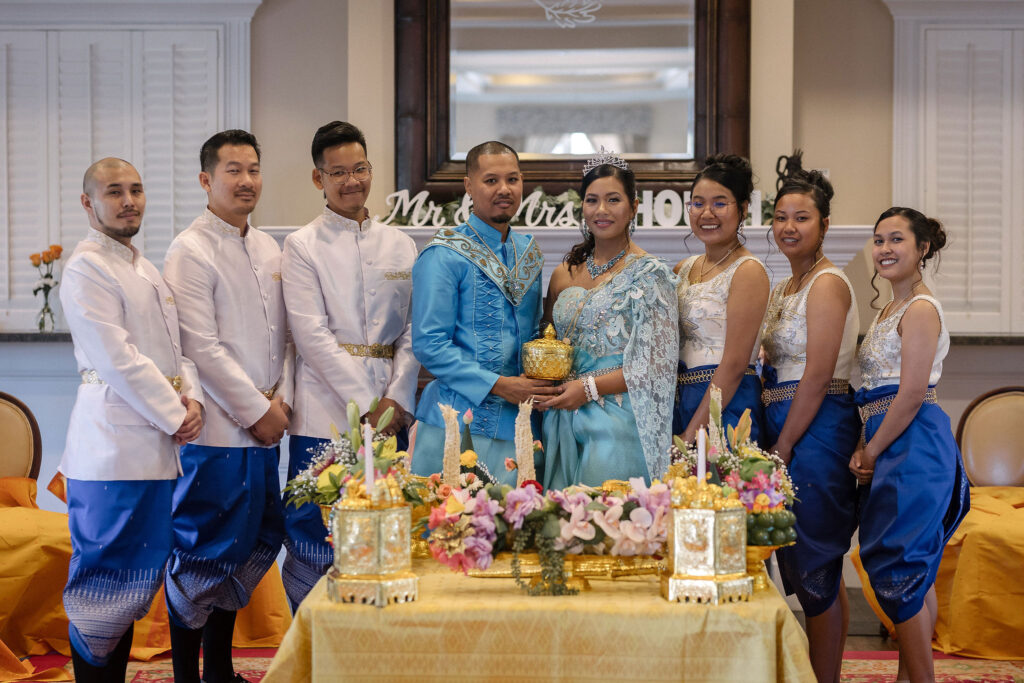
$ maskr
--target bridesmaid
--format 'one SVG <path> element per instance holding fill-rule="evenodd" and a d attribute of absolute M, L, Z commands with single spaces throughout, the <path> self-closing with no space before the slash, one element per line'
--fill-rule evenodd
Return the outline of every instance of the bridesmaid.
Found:
<path fill-rule="evenodd" d="M 696 177 L 687 206 L 691 230 L 704 245 L 704 253 L 682 260 L 673 270 L 681 277 L 678 289 L 680 338 L 677 397 L 672 431 L 691 443 L 698 428 L 709 423 L 709 386 L 712 382 L 722 390 L 723 423 L 735 425 L 746 408 L 752 409 L 752 439 L 759 440 L 763 432 L 763 415 L 760 398 L 761 385 L 753 367 L 759 351 L 759 335 L 769 295 L 769 281 L 764 266 L 743 244 L 741 225 L 746 215 L 753 186 L 752 171 L 748 161 L 736 155 L 718 155 L 707 158 L 705 167 Z"/>
<path fill-rule="evenodd" d="M 762 335 L 765 358 L 763 403 L 765 407 L 766 442 L 787 463 L 799 497 L 794 506 L 798 536 L 796 546 L 779 550 L 778 557 L 787 591 L 795 592 L 805 613 L 811 660 L 818 681 L 839 681 L 848 614 L 841 568 L 856 525 L 856 481 L 849 476 L 849 460 L 858 443 L 861 424 L 848 382 L 854 362 L 859 323 L 853 288 L 843 272 L 824 255 L 822 246 L 828 227 L 833 187 L 818 171 L 810 171 L 787 179 L 776 196 L 772 229 L 775 242 L 791 264 L 792 276 L 778 283 L 771 295 Z"/>
<path fill-rule="evenodd" d="M 923 282 L 921 271 L 947 240 L 940 223 L 911 208 L 894 207 L 882 213 L 874 229 L 872 257 L 878 274 L 890 281 L 894 298 L 877 314 L 858 353 L 863 384 L 856 397 L 864 422 L 863 445 L 854 452 L 849 467 L 860 484 L 870 486 L 860 509 L 860 556 L 882 610 L 894 621 L 899 643 L 899 680 L 930 681 L 934 678 L 931 644 L 937 613 L 934 584 L 944 546 L 969 508 L 968 484 L 947 415 L 937 404 L 935 389 L 950 342 L 941 306 Z"/>
<path fill-rule="evenodd" d="M 570 340 L 575 349 L 572 378 L 559 386 L 557 395 L 538 405 L 544 411 L 544 488 L 562 488 L 574 484 L 598 486 L 608 479 L 660 478 L 667 468 L 676 373 L 678 315 L 675 298 L 676 279 L 664 262 L 646 253 L 630 239 L 638 206 L 635 177 L 623 159 L 603 153 L 586 165 L 581 188 L 583 241 L 574 246 L 551 276 L 544 317 L 553 321 L 559 335 Z"/>

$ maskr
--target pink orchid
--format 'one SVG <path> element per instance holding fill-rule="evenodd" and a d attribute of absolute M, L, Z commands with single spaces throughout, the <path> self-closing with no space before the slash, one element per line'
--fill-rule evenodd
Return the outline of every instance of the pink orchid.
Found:
<path fill-rule="evenodd" d="M 582 545 L 582 541 L 592 540 L 596 534 L 594 526 L 589 522 L 587 511 L 584 505 L 576 505 L 571 509 L 569 520 L 560 519 L 560 536 L 555 539 L 555 550 L 564 550 L 568 552 L 578 552 Z"/>
<path fill-rule="evenodd" d="M 504 462 L 505 467 L 506 471 L 510 472 L 517 469 L 517 465 L 516 461 L 512 458 L 506 458 Z"/>

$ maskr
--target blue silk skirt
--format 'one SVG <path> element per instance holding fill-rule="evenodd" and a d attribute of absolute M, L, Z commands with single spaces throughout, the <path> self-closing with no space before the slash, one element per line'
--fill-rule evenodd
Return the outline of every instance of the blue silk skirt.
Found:
<path fill-rule="evenodd" d="M 936 403 L 923 403 L 910 425 L 877 459 L 872 480 L 862 504 L 860 515 L 860 556 L 880 606 L 894 623 L 902 623 L 921 611 L 926 593 L 934 583 L 945 545 L 969 509 L 969 487 L 959 450 L 954 440 L 948 416 Z M 898 385 L 888 385 L 869 390 L 859 390 L 855 398 L 859 406 L 897 393 Z M 884 413 L 870 417 L 865 424 L 865 436 L 869 443 L 883 421 Z"/>
<path fill-rule="evenodd" d="M 627 480 L 632 477 L 642 477 L 649 483 L 650 477 L 628 392 L 623 393 L 621 406 L 613 395 L 603 395 L 604 406 L 591 400 L 576 410 L 546 410 L 543 416 L 544 472 L 543 487 L 560 489 L 575 484 L 598 486 L 608 479 Z M 621 354 L 594 359 L 577 350 L 577 363 L 583 358 L 583 363 L 574 370 L 578 373 L 584 373 L 622 364 Z"/>
<path fill-rule="evenodd" d="M 786 593 L 795 593 L 807 617 L 818 616 L 830 607 L 838 596 L 844 555 L 849 550 L 852 536 L 857 526 L 857 483 L 849 468 L 849 461 L 859 442 L 861 425 L 853 394 L 826 395 L 815 417 L 793 449 L 789 471 L 798 494 L 792 510 L 796 516 L 797 541 L 794 546 L 780 549 L 777 553 Z M 769 446 L 776 443 L 791 408 L 791 399 L 770 404 L 765 409 L 765 440 Z M 768 382 L 766 388 L 796 386 L 798 381 L 780 383 Z"/>
<path fill-rule="evenodd" d="M 751 440 L 763 446 L 770 445 L 762 443 L 764 431 L 764 416 L 761 400 L 761 379 L 755 375 L 744 374 L 742 379 L 728 405 L 723 408 L 723 424 L 735 426 L 747 408 L 751 409 Z M 691 384 L 678 384 L 673 421 L 673 434 L 679 435 L 683 433 L 703 399 L 710 382 L 700 382 Z M 693 368 L 691 370 L 714 370 L 717 366 L 710 365 Z M 678 373 L 682 374 L 688 369 L 681 360 L 678 365 Z"/>
<path fill-rule="evenodd" d="M 174 547 L 167 567 L 165 588 L 170 618 L 178 625 L 191 629 L 202 628 L 214 607 L 235 612 L 248 604 L 251 594 L 275 561 L 284 535 L 284 522 L 278 472 L 279 448 L 243 447 L 217 447 L 188 444 L 181 448 L 182 475 L 176 482 L 173 500 Z"/>
<path fill-rule="evenodd" d="M 284 511 L 285 536 L 284 543 L 286 554 L 282 567 L 282 579 L 291 607 L 295 610 L 318 580 L 324 575 L 333 562 L 333 548 L 326 540 L 327 530 L 323 523 L 319 505 L 308 503 L 297 507 L 286 505 Z M 288 480 L 292 479 L 308 466 L 313 456 L 311 452 L 330 440 L 312 437 L 290 435 L 289 440 L 289 455 Z"/>
<path fill-rule="evenodd" d="M 111 653 L 133 622 L 144 617 L 164 579 L 164 568 L 171 550 L 173 537 L 171 511 L 174 480 L 94 481 L 67 479 L 68 520 L 72 549 L 67 583 L 63 593 L 64 607 L 69 619 L 69 636 L 74 649 L 93 666 L 105 666 Z"/>

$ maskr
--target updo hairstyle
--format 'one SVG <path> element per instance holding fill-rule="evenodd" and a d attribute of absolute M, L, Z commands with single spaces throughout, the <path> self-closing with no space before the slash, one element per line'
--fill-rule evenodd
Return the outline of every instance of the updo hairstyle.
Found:
<path fill-rule="evenodd" d="M 876 221 L 873 232 L 877 230 L 878 226 L 882 221 L 895 216 L 899 216 L 906 219 L 915 238 L 915 242 L 919 246 L 924 242 L 928 243 L 928 248 L 922 257 L 922 263 L 938 255 L 939 251 L 947 244 L 947 234 L 938 219 L 928 217 L 916 209 L 905 207 L 891 207 L 882 213 Z M 872 308 L 881 294 L 875 285 L 876 272 L 872 277 L 871 284 L 876 293 L 871 303 Z"/>
<path fill-rule="evenodd" d="M 820 214 L 822 221 L 830 216 L 830 202 L 834 195 L 834 190 L 832 184 L 821 172 L 816 170 L 806 171 L 800 170 L 784 179 L 783 183 L 776 196 L 774 205 L 776 209 L 781 198 L 790 194 L 797 194 L 810 196 Z"/>
<path fill-rule="evenodd" d="M 587 190 L 592 183 L 600 178 L 613 177 L 619 180 L 624 190 L 626 201 L 631 202 L 638 196 L 634 171 L 609 164 L 603 164 L 590 170 L 582 179 L 580 191 L 580 198 L 585 198 Z M 583 241 L 573 246 L 569 253 L 563 259 L 570 269 L 583 263 L 593 252 L 595 245 L 595 240 L 591 232 Z M 581 211 L 580 221 L 583 220 Z"/>
<path fill-rule="evenodd" d="M 719 183 L 728 189 L 739 206 L 748 205 L 749 199 L 754 188 L 752 167 L 747 159 L 735 154 L 720 154 L 709 156 L 705 160 L 705 167 L 694 177 L 693 188 L 702 179 L 707 179 Z"/>

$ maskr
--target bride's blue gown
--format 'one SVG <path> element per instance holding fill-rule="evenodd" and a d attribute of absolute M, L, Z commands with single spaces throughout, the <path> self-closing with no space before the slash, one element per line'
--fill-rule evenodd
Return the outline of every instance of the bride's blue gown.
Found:
<path fill-rule="evenodd" d="M 604 286 L 586 299 L 590 291 L 574 285 L 563 290 L 554 304 L 553 319 L 559 337 L 567 334 L 575 349 L 572 377 L 598 376 L 622 368 L 628 393 L 602 396 L 603 404 L 591 400 L 576 410 L 549 410 L 544 413 L 544 488 L 562 488 L 574 484 L 598 485 L 610 479 L 662 477 L 668 466 L 678 344 L 678 312 L 675 292 L 676 278 L 664 263 L 649 255 L 636 256 Z"/>

